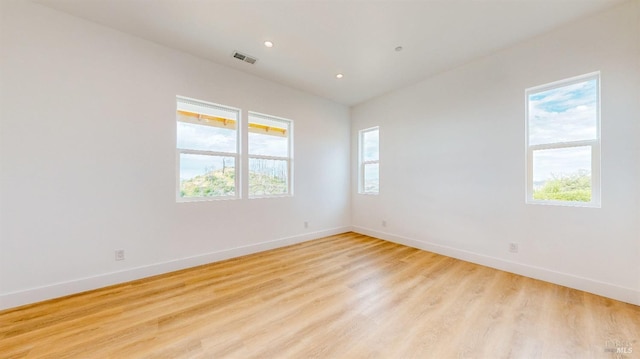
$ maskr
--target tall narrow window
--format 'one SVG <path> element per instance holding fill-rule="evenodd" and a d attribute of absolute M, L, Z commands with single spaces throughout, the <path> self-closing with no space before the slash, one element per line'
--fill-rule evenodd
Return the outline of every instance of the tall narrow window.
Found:
<path fill-rule="evenodd" d="M 292 121 L 271 116 L 249 112 L 248 135 L 248 169 L 249 173 L 248 184 L 248 193 L 251 198 L 262 197 L 284 196 L 292 194 L 292 140 Z"/>
<path fill-rule="evenodd" d="M 373 127 L 375 128 L 364 129 L 359 132 L 359 193 L 364 194 L 379 194 L 379 127 Z"/>
<path fill-rule="evenodd" d="M 239 110 L 205 102 L 177 97 L 177 158 L 178 168 L 177 199 L 183 201 L 210 199 L 238 198 L 238 132 Z"/>
<path fill-rule="evenodd" d="M 526 90 L 527 141 L 527 203 L 536 203 L 596 207 L 600 207 L 600 77 L 598 72 L 532 88 Z"/>

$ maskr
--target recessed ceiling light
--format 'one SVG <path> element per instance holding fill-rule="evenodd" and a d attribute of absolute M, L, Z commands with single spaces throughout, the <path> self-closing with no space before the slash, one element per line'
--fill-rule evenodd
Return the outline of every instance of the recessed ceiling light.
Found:
<path fill-rule="evenodd" d="M 269 41 L 265 41 L 264 44 L 266 47 L 270 48 L 274 46 L 273 42 Z"/>
<path fill-rule="evenodd" d="M 399 52 L 403 50 L 403 47 L 401 46 L 397 46 L 395 49 L 396 52 Z"/>
<path fill-rule="evenodd" d="M 341 73 L 337 73 L 335 77 L 338 79 L 339 79 L 343 78 L 343 74 Z"/>

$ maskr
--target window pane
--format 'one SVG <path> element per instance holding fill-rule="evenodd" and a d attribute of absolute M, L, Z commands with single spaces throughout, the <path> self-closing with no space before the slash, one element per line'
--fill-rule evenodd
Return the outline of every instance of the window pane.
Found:
<path fill-rule="evenodd" d="M 272 118 L 261 115 L 249 113 L 248 138 L 248 150 L 250 155 L 258 155 L 280 157 L 289 157 L 289 151 L 290 123 L 289 121 Z"/>
<path fill-rule="evenodd" d="M 591 202 L 591 147 L 589 146 L 567 148 L 541 150 L 533 151 L 533 198 L 537 200 L 549 200 L 568 201 Z"/>
<path fill-rule="evenodd" d="M 369 131 L 363 132 L 362 145 L 362 151 L 363 161 L 377 161 L 379 158 L 379 130 L 373 130 Z"/>
<path fill-rule="evenodd" d="M 231 196 L 235 196 L 235 158 L 231 157 L 215 156 L 180 153 L 180 197 L 184 198 L 205 197 Z"/>
<path fill-rule="evenodd" d="M 249 132 L 248 136 L 249 146 L 248 150 L 250 155 L 258 155 L 282 157 L 289 157 L 288 144 L 288 138 L 278 136 Z"/>
<path fill-rule="evenodd" d="M 209 151 L 235 153 L 237 148 L 236 144 L 237 139 L 235 127 L 231 129 L 183 122 L 177 121 L 177 148 L 182 149 Z"/>
<path fill-rule="evenodd" d="M 249 158 L 249 196 L 256 196 L 279 195 L 288 194 L 288 161 L 284 160 L 272 160 Z"/>
<path fill-rule="evenodd" d="M 529 145 L 533 145 L 597 139 L 597 110 L 598 102 L 597 95 L 597 79 L 590 80 L 529 94 L 528 98 L 529 138 Z"/>
<path fill-rule="evenodd" d="M 368 193 L 375 193 L 379 192 L 379 163 L 373 163 L 371 164 L 365 164 L 364 167 L 364 174 L 363 172 L 364 177 L 363 192 Z"/>

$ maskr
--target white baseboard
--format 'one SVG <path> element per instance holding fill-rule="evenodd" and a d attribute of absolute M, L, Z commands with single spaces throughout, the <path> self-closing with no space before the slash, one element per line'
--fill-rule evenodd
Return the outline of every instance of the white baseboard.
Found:
<path fill-rule="evenodd" d="M 81 278 L 25 290 L 12 292 L 0 295 L 0 310 L 7 309 L 55 298 L 78 293 L 152 276 L 166 273 L 232 258 L 264 251 L 329 236 L 351 231 L 351 226 L 345 226 L 268 241 L 204 254 L 145 266 L 138 267 L 116 272 L 107 273 L 96 276 Z"/>
<path fill-rule="evenodd" d="M 511 261 L 437 244 L 404 237 L 357 226 L 353 226 L 352 230 L 357 233 L 424 250 L 455 258 L 474 263 L 544 281 L 576 289 L 640 306 L 640 291 L 587 278 Z"/>

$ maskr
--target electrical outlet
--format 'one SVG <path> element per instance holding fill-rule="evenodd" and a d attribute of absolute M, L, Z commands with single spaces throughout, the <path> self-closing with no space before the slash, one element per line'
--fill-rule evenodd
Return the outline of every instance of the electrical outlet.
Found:
<path fill-rule="evenodd" d="M 382 220 L 381 225 L 383 226 L 381 227 L 386 227 L 387 225 L 387 221 L 386 220 Z"/>
<path fill-rule="evenodd" d="M 308 221 L 304 221 L 304 228 L 308 228 L 309 226 L 309 222 Z"/>
<path fill-rule="evenodd" d="M 125 253 L 123 249 L 119 249 L 121 250 L 115 250 L 115 260 L 117 261 L 121 261 L 125 259 Z"/>
<path fill-rule="evenodd" d="M 512 243 L 514 242 L 510 243 L 509 244 L 509 251 L 512 253 L 518 253 L 519 249 L 519 247 L 518 243 Z"/>

